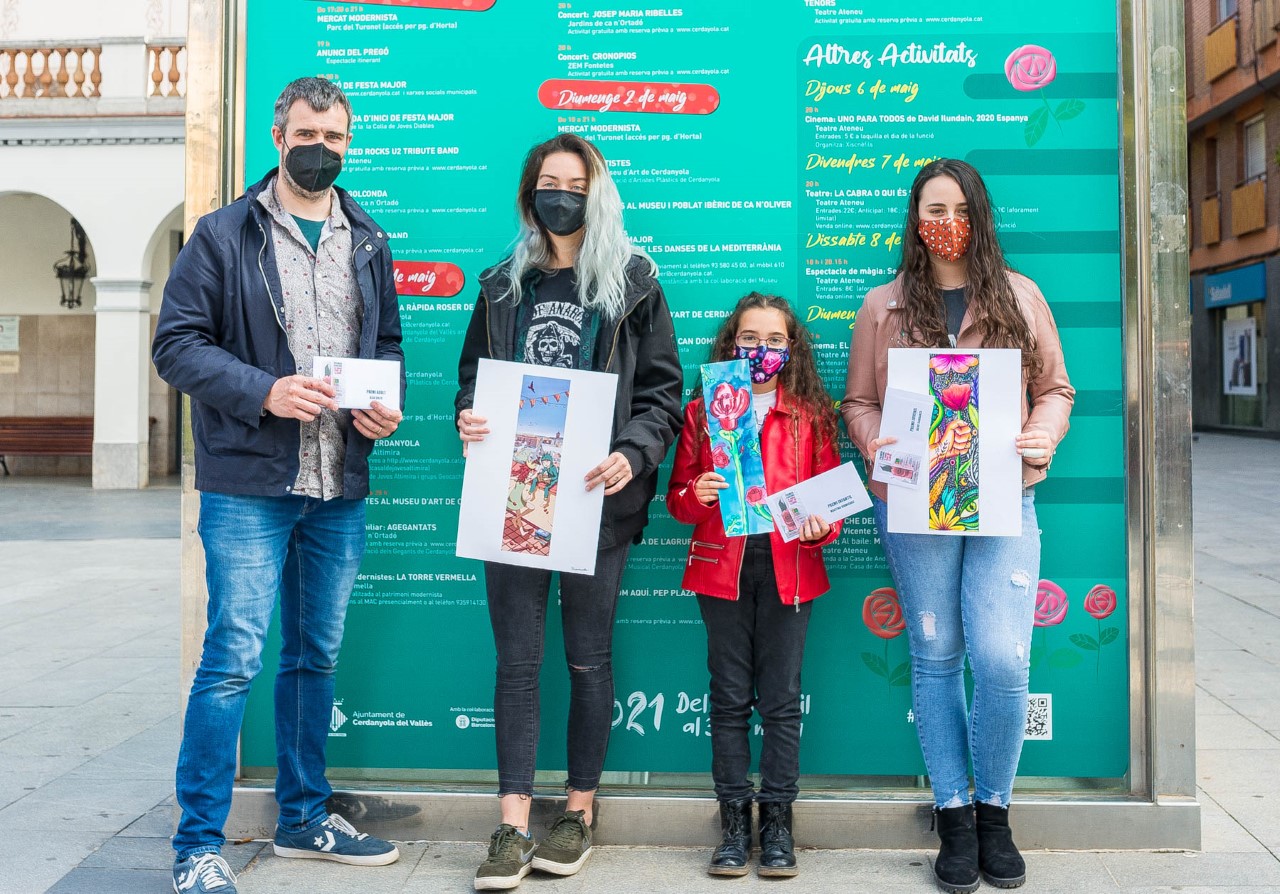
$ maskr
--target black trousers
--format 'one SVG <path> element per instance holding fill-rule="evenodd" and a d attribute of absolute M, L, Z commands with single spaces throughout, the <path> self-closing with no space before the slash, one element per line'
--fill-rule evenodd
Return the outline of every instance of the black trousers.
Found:
<path fill-rule="evenodd" d="M 495 720 L 500 794 L 532 794 L 540 726 L 539 674 L 543 660 L 546 614 L 552 572 L 485 562 L 487 598 L 497 653 Z M 631 544 L 599 550 L 595 575 L 561 573 L 559 580 L 565 656 L 570 672 L 570 703 L 567 735 L 568 787 L 585 792 L 598 788 L 611 730 L 614 696 L 611 656 L 613 629 L 621 579 Z"/>
<path fill-rule="evenodd" d="M 763 739 L 759 763 L 761 781 L 758 802 L 792 803 L 798 795 L 801 712 L 801 665 L 812 603 L 784 604 L 778 595 L 768 534 L 748 537 L 736 600 L 698 594 L 698 602 L 707 632 L 713 779 L 717 797 L 722 801 L 750 798 L 754 793 L 748 776 L 751 760 L 749 724 L 754 707 L 763 721 Z"/>

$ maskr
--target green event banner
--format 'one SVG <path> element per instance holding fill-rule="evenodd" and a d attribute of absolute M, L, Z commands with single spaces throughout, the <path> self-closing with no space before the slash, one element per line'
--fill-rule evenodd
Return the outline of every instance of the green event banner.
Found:
<path fill-rule="evenodd" d="M 917 170 L 938 156 L 965 158 L 984 174 L 997 207 L 1000 236 L 1010 263 L 1039 283 L 1057 319 L 1077 397 L 1071 431 L 1035 495 L 1043 542 L 1036 626 L 1029 644 L 1032 698 L 1021 775 L 1116 779 L 1128 772 L 1129 732 L 1117 16 L 1114 4 L 1087 0 L 1067 14 L 1048 4 L 789 0 L 706 0 L 627 6 L 559 0 L 401 0 L 365 3 L 253 0 L 247 11 L 245 172 L 252 183 L 279 162 L 269 136 L 274 99 L 295 76 L 318 75 L 340 83 L 354 104 L 353 140 L 340 181 L 391 236 L 399 283 L 409 384 L 406 423 L 375 452 L 366 559 L 352 599 L 331 720 L 330 764 L 348 775 L 409 779 L 424 770 L 492 771 L 495 765 L 492 700 L 495 660 L 481 565 L 453 555 L 463 461 L 452 418 L 458 354 L 483 269 L 502 259 L 516 231 L 515 190 L 524 152 L 561 130 L 577 132 L 599 145 L 621 190 L 629 233 L 655 260 L 674 315 L 689 394 L 718 324 L 741 295 L 754 289 L 787 296 L 814 335 L 821 371 L 834 398 L 842 395 L 853 321 L 869 288 L 891 279 L 899 259 L 908 190 Z M 923 773 L 912 709 L 908 645 L 902 616 L 870 513 L 849 519 L 839 542 L 824 551 L 834 586 L 813 609 L 804 669 L 802 772 L 815 776 L 908 777 Z M 667 468 L 644 543 L 634 548 L 620 599 L 615 637 L 616 703 L 608 771 L 707 774 L 710 760 L 705 636 L 694 597 L 680 588 L 690 529 L 671 521 L 663 504 Z M 564 768 L 568 683 L 553 587 L 543 672 L 541 769 Z M 253 688 L 241 760 L 251 776 L 275 764 L 270 684 L 275 638 L 264 675 Z"/>

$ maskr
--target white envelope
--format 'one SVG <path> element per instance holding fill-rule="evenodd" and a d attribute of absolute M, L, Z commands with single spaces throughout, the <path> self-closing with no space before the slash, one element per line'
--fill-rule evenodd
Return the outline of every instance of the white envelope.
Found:
<path fill-rule="evenodd" d="M 864 511 L 871 507 L 871 500 L 853 462 L 847 462 L 835 468 L 766 497 L 765 501 L 773 517 L 775 526 L 786 542 L 798 539 L 803 522 L 811 515 L 816 515 L 830 523 Z"/>
<path fill-rule="evenodd" d="M 879 437 L 894 437 L 898 442 L 881 448 L 873 459 L 871 480 L 909 488 L 919 487 L 922 478 L 927 480 L 928 466 L 928 435 L 933 409 L 932 396 L 889 387 L 885 393 Z"/>
<path fill-rule="evenodd" d="M 326 379 L 337 391 L 336 399 L 339 407 L 353 409 L 369 409 L 374 400 L 393 411 L 400 411 L 400 365 L 399 361 L 316 356 L 313 362 L 313 377 Z"/>

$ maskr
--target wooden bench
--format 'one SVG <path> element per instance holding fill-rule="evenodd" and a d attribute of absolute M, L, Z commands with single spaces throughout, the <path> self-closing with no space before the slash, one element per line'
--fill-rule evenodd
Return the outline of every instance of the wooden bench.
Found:
<path fill-rule="evenodd" d="M 45 417 L 0 417 L 0 466 L 8 477 L 10 471 L 5 460 L 6 456 L 92 456 L 94 421 L 92 417 L 69 417 L 49 416 Z"/>

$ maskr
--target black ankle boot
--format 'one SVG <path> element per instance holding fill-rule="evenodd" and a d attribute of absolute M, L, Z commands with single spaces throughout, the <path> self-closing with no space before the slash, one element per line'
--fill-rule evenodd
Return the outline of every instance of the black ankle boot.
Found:
<path fill-rule="evenodd" d="M 709 874 L 728 876 L 743 876 L 749 871 L 747 865 L 751 849 L 751 798 L 720 802 L 720 813 L 723 836 L 721 844 L 715 849 L 708 870 Z"/>
<path fill-rule="evenodd" d="M 1025 863 L 1014 842 L 1008 820 L 1008 808 L 991 805 L 978 801 L 976 805 L 976 824 L 978 841 L 979 863 L 982 877 L 988 884 L 1001 888 L 1015 888 L 1024 884 L 1026 877 Z"/>
<path fill-rule="evenodd" d="M 978 859 L 979 851 L 973 804 L 958 807 L 934 809 L 935 826 L 941 842 L 940 850 L 934 863 L 935 878 L 940 888 L 950 894 L 969 894 L 979 888 L 980 884 Z"/>
<path fill-rule="evenodd" d="M 761 849 L 758 872 L 760 877 L 790 877 L 798 874 L 792 830 L 792 805 L 788 803 L 760 803 L 759 808 L 759 836 Z"/>

